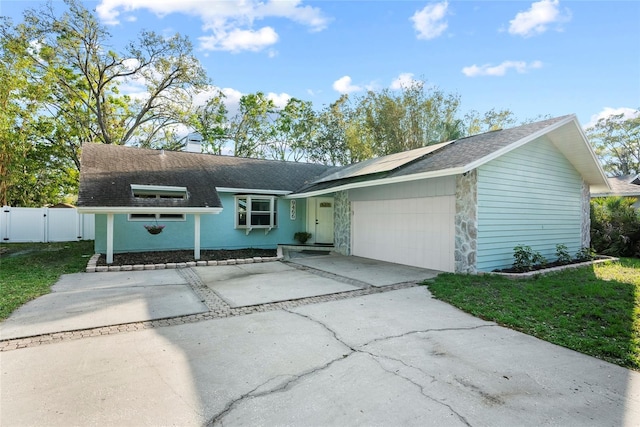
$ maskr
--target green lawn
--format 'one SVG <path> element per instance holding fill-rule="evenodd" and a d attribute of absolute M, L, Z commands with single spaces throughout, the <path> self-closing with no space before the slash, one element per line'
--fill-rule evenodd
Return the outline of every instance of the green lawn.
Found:
<path fill-rule="evenodd" d="M 7 318 L 14 310 L 26 302 L 42 295 L 49 293 L 52 285 L 57 281 L 61 274 L 79 272 L 84 271 L 90 256 L 93 252 L 93 241 L 84 241 L 80 242 L 48 243 L 13 243 L 0 245 L 0 320 Z"/>
<path fill-rule="evenodd" d="M 560 272 L 531 279 L 512 280 L 492 275 L 471 275 L 443 274 L 426 283 L 434 296 L 474 315 L 575 350 L 631 369 L 640 370 L 640 259 L 623 259 L 619 262 L 603 264 Z"/>

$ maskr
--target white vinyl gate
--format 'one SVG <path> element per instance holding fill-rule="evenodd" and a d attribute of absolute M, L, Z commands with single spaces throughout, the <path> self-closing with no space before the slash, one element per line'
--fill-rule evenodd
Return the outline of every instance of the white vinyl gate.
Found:
<path fill-rule="evenodd" d="M 0 215 L 0 242 L 8 243 L 15 242 L 59 242 L 85 240 L 93 240 L 95 236 L 95 218 L 93 214 L 78 214 L 77 210 L 72 208 L 21 208 L 4 206 Z"/>
<path fill-rule="evenodd" d="M 352 255 L 449 272 L 454 272 L 455 224 L 455 196 L 450 196 L 431 197 L 389 200 L 352 201 Z"/>

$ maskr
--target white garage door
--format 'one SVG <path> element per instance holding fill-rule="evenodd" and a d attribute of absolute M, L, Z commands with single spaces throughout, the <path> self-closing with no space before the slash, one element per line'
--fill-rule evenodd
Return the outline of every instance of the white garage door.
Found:
<path fill-rule="evenodd" d="M 352 255 L 443 271 L 454 272 L 455 223 L 455 196 L 441 196 L 411 199 L 364 201 L 352 201 L 353 216 L 352 221 Z"/>

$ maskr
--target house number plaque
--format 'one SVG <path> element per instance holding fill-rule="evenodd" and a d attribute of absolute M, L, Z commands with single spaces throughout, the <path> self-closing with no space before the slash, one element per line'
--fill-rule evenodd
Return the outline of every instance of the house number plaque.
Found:
<path fill-rule="evenodd" d="M 291 220 L 295 220 L 296 218 L 296 200 L 290 200 L 290 218 Z"/>

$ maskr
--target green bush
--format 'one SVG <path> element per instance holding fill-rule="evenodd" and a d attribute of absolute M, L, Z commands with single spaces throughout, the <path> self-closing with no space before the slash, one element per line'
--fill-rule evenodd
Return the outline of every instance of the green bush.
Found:
<path fill-rule="evenodd" d="M 533 266 L 540 265 L 545 266 L 547 263 L 546 257 L 542 256 L 540 252 L 532 250 L 531 246 L 519 245 L 514 248 L 514 258 L 513 269 L 520 272 L 524 272 L 532 270 Z"/>
<path fill-rule="evenodd" d="M 566 245 L 562 244 L 557 244 L 556 247 L 556 252 L 557 262 L 561 264 L 569 264 L 572 260 L 572 258 L 568 251 L 568 247 Z"/>
<path fill-rule="evenodd" d="M 591 199 L 591 243 L 594 250 L 598 253 L 606 255 L 622 257 L 640 257 L 640 213 L 632 206 L 637 199 L 626 197 L 607 197 Z"/>

